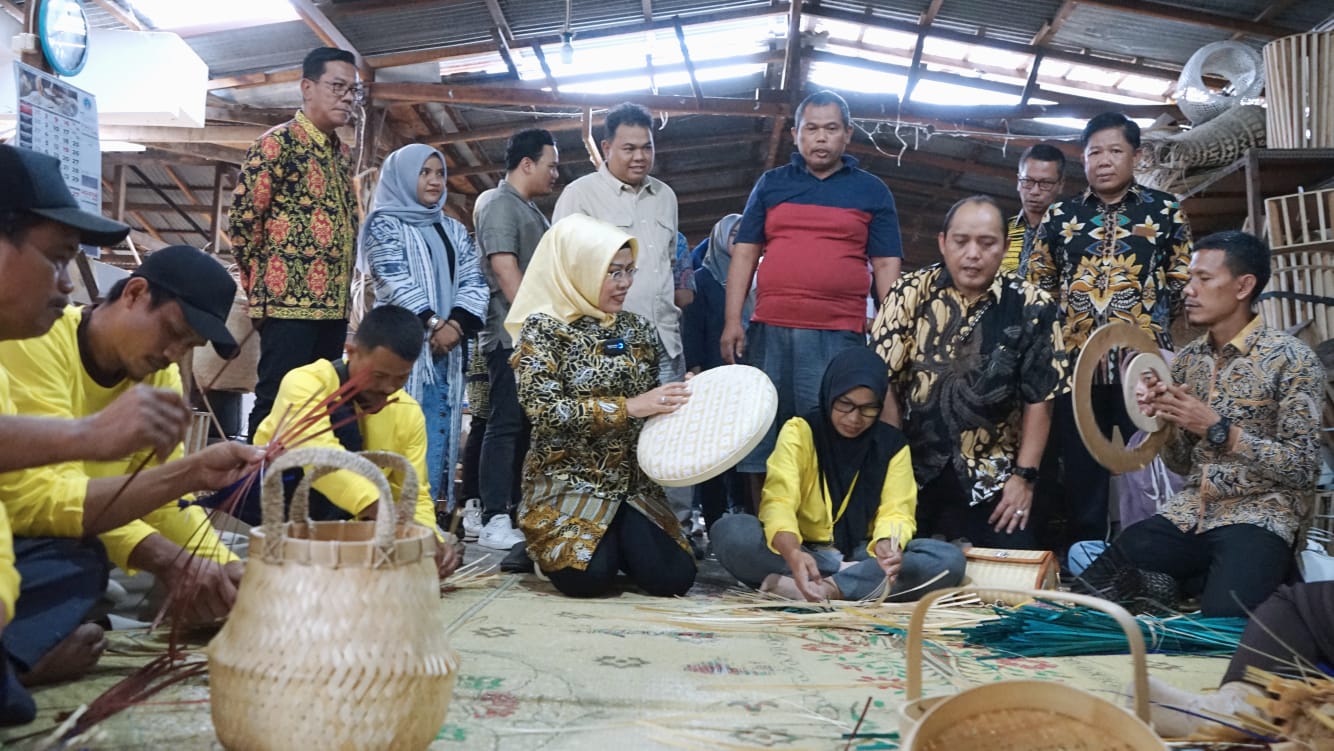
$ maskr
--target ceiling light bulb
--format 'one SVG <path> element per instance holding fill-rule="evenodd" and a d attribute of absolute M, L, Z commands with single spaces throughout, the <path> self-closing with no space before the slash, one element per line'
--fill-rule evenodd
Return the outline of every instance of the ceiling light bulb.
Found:
<path fill-rule="evenodd" d="M 569 65 L 573 63 L 574 51 L 572 41 L 574 36 L 572 32 L 566 31 L 562 33 L 563 41 L 560 52 L 562 64 Z"/>

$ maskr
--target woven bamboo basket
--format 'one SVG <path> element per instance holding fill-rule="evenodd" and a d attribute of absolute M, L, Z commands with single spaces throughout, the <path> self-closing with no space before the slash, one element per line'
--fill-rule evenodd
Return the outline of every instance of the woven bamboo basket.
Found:
<path fill-rule="evenodd" d="M 208 646 L 212 719 L 222 746 L 237 751 L 290 751 L 294 749 L 426 749 L 443 726 L 457 676 L 457 656 L 448 645 L 434 560 L 435 532 L 411 522 L 418 480 L 405 458 L 386 453 L 354 454 L 333 449 L 307 448 L 289 451 L 268 469 L 262 492 L 263 526 L 251 530 L 251 555 L 230 620 Z M 354 471 L 373 481 L 380 495 L 376 520 L 363 522 L 312 522 L 307 519 L 310 480 L 338 469 Z M 292 499 L 290 514 L 295 521 L 284 522 L 281 478 L 284 469 L 312 466 Z M 386 477 L 377 464 L 403 474 L 402 498 L 394 504 Z"/>
<path fill-rule="evenodd" d="M 977 590 L 972 587 L 933 591 L 922 598 L 911 615 L 907 644 L 907 705 L 902 709 L 901 748 L 907 751 L 1148 751 L 1168 748 L 1149 726 L 1148 681 L 1143 638 L 1136 622 L 1125 610 L 1106 600 L 1064 592 L 1012 591 L 1015 596 L 1054 598 L 1097 609 L 1113 616 L 1126 631 L 1134 669 L 1135 714 L 1086 691 L 1056 683 L 1031 680 L 1002 681 L 967 689 L 953 696 L 922 698 L 922 630 L 929 606 L 942 596 Z"/>
<path fill-rule="evenodd" d="M 1283 331 L 1310 322 L 1314 332 L 1314 341 L 1318 343 L 1334 337 L 1334 269 L 1334 242 L 1298 246 L 1294 248 L 1276 251 L 1271 254 L 1271 278 L 1269 284 L 1258 300 L 1258 310 L 1266 325 Z"/>
<path fill-rule="evenodd" d="M 1016 595 L 1013 590 L 1054 590 L 1058 586 L 1059 564 L 1053 552 L 1040 550 L 999 549 L 972 547 L 965 552 L 966 562 L 964 585 L 976 588 L 979 598 L 986 602 L 999 602 L 1010 605 L 1017 605 L 1030 599 L 1027 595 Z"/>

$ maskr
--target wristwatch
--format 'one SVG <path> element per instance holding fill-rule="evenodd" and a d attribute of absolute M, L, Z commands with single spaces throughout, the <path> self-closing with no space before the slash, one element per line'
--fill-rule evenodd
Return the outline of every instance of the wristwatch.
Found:
<path fill-rule="evenodd" d="M 1231 426 L 1230 420 L 1226 417 L 1220 417 L 1219 421 L 1207 429 L 1205 437 L 1208 442 L 1213 446 L 1221 448 L 1227 444 Z"/>
<path fill-rule="evenodd" d="M 1015 465 L 1012 469 L 1012 474 L 1026 481 L 1031 484 L 1034 484 L 1038 481 L 1039 473 L 1037 468 Z"/>
<path fill-rule="evenodd" d="M 437 331 L 445 325 L 444 319 L 437 315 L 432 315 L 427 322 L 427 327 L 429 332 L 433 333 Z"/>

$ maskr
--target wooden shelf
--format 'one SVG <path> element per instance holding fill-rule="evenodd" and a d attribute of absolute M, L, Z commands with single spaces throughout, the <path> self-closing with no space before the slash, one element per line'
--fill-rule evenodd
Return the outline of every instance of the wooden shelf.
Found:
<path fill-rule="evenodd" d="M 1264 199 L 1298 192 L 1299 189 L 1312 190 L 1334 184 L 1334 149 L 1265 149 L 1253 148 L 1231 165 L 1221 169 L 1207 180 L 1185 194 L 1182 201 L 1196 239 L 1214 231 L 1243 228 L 1264 236 Z"/>

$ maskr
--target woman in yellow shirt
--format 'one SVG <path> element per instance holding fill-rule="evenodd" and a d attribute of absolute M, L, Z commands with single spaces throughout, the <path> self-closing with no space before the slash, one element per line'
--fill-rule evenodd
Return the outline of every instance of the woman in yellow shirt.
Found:
<path fill-rule="evenodd" d="M 915 540 L 916 487 L 906 438 L 899 430 L 878 419 L 888 387 L 886 366 L 871 350 L 858 347 L 839 352 L 829 364 L 822 379 L 818 409 L 784 423 L 769 461 L 758 518 L 736 513 L 718 520 L 711 533 L 715 553 L 722 566 L 744 583 L 794 599 L 813 601 L 867 598 L 888 579 L 892 594 L 912 590 L 914 594 L 959 584 L 964 571 L 964 555 L 950 543 L 928 539 Z M 915 589 L 945 572 L 926 588 Z"/>

